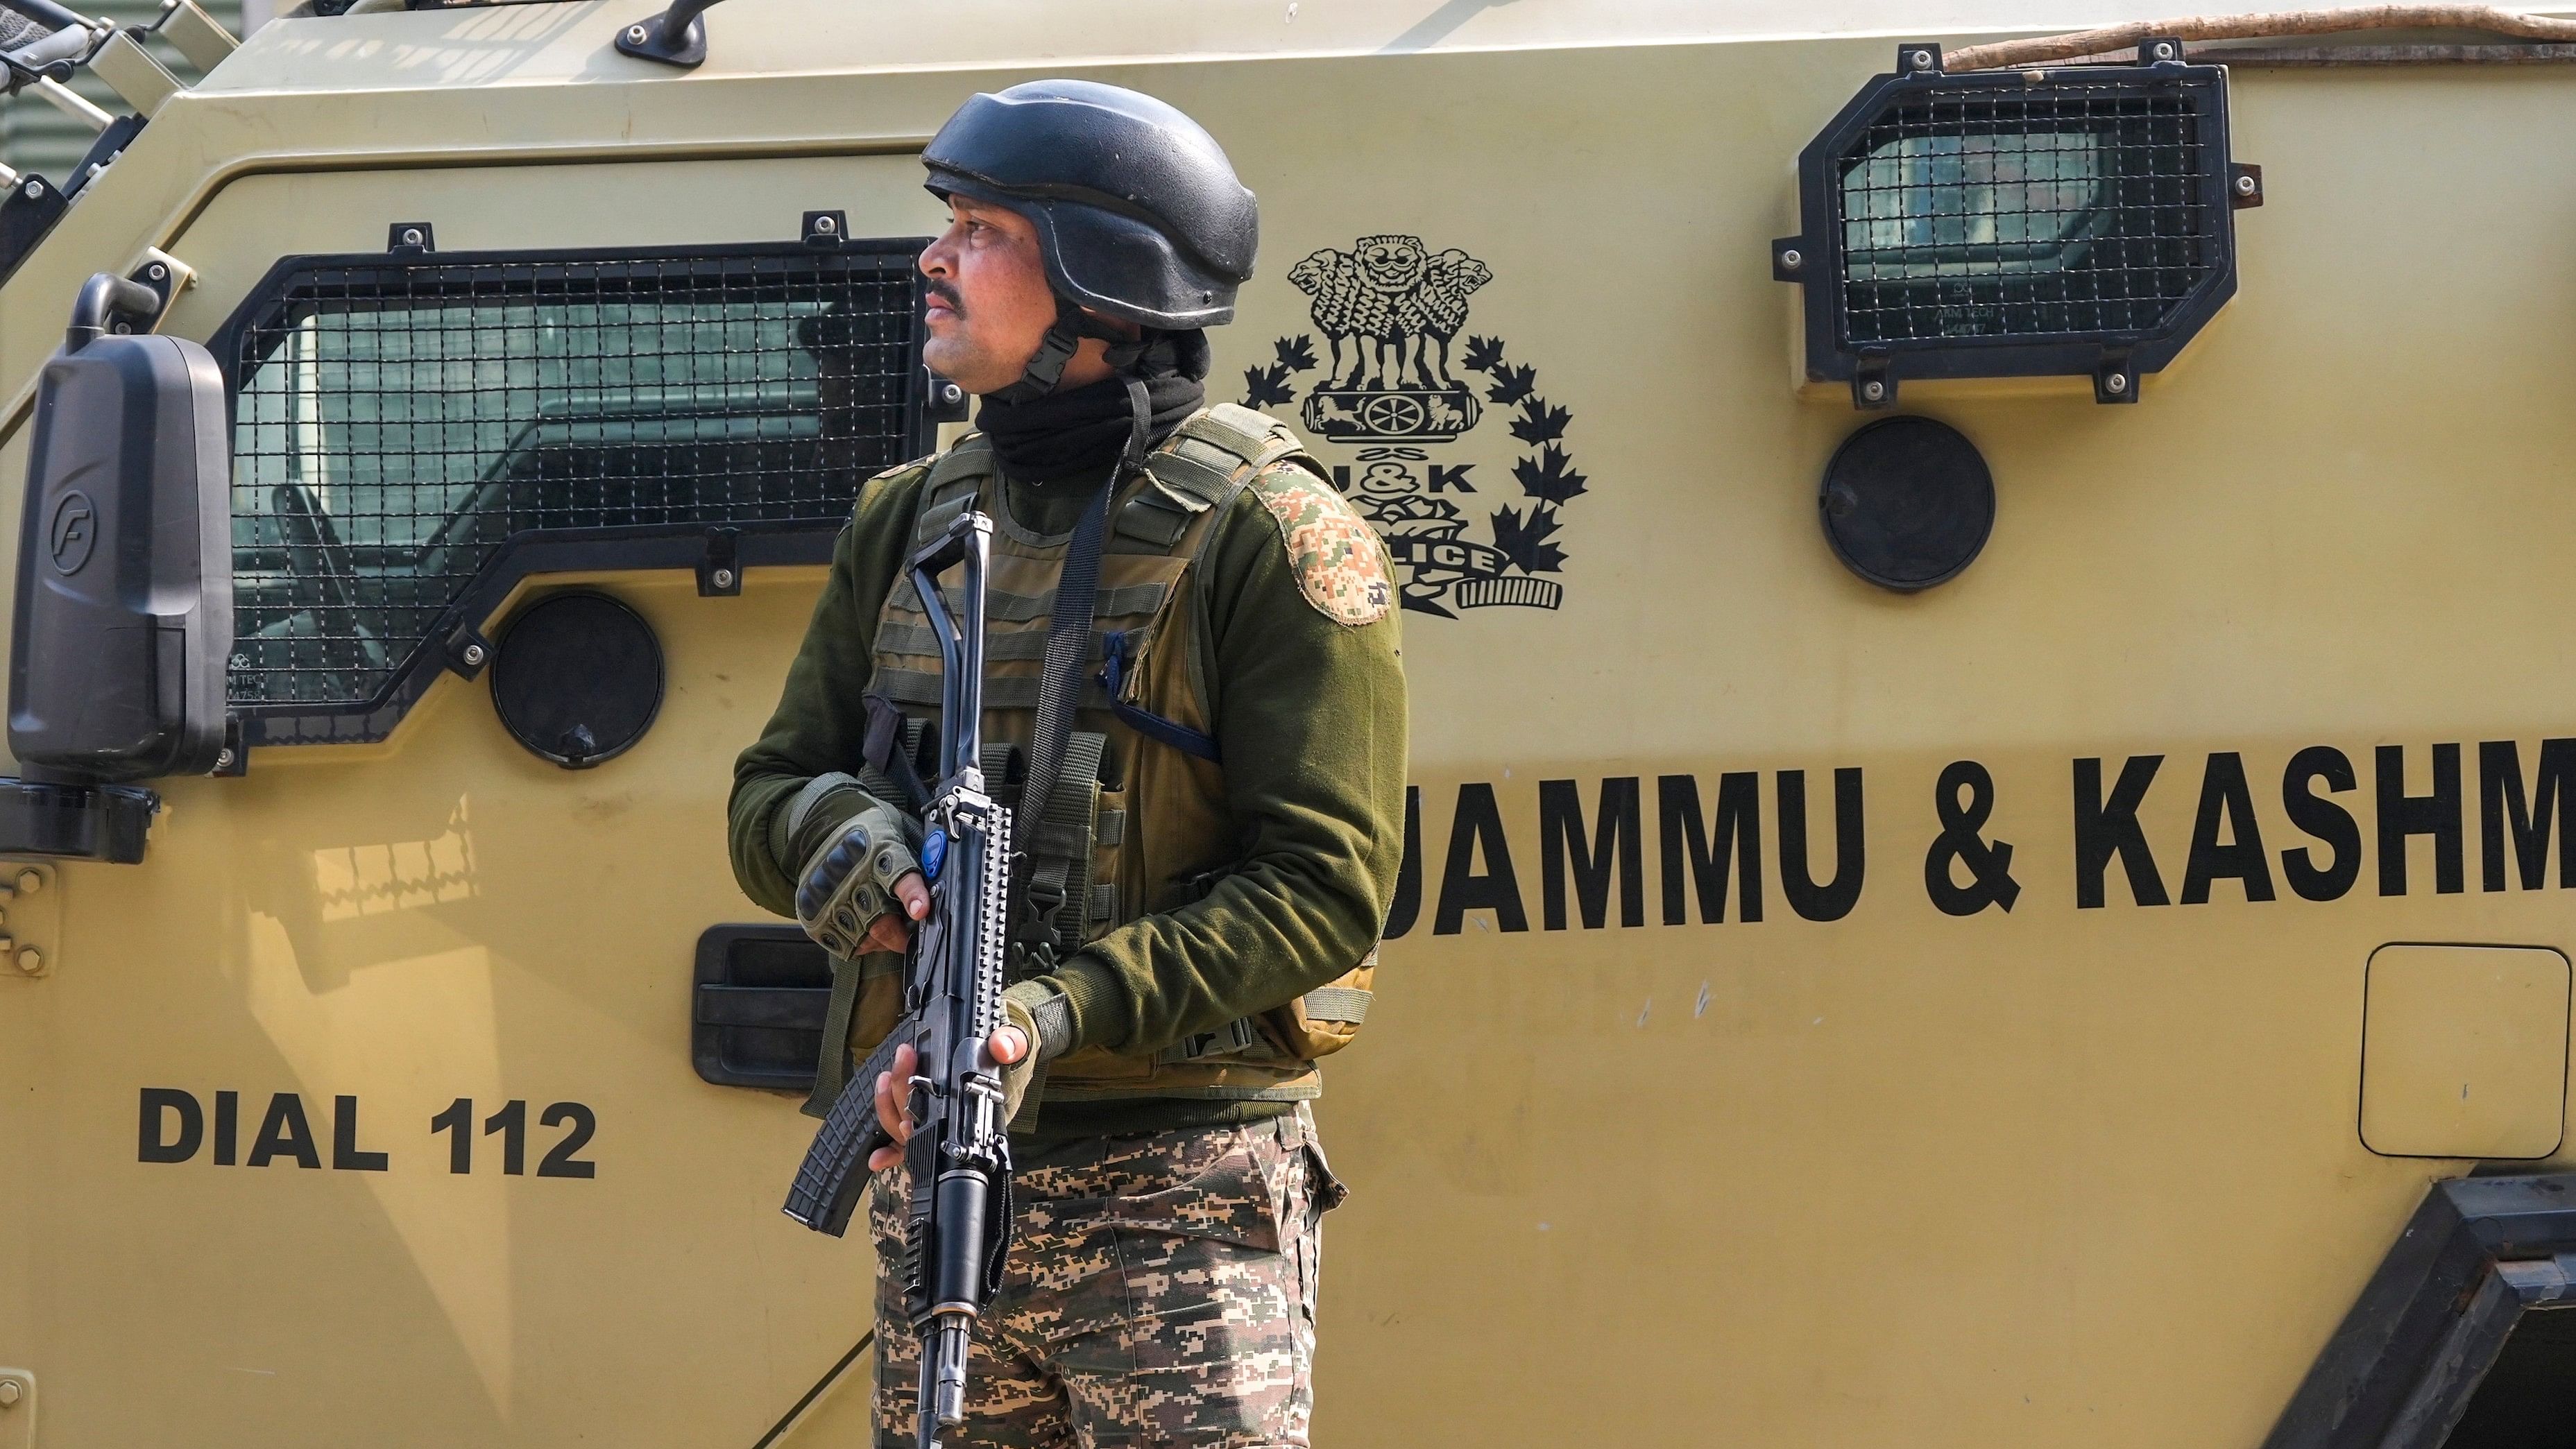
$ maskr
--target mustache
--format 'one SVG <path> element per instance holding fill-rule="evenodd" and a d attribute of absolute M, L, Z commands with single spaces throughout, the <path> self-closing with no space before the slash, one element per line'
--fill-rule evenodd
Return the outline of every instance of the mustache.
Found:
<path fill-rule="evenodd" d="M 925 292 L 929 296 L 938 298 L 947 308 L 962 318 L 967 315 L 961 297 L 953 285 L 944 281 L 935 279 L 925 282 Z"/>

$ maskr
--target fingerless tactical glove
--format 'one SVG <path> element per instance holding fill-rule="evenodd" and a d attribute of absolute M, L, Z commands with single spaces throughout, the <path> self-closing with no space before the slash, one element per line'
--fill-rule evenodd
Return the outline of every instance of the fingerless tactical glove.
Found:
<path fill-rule="evenodd" d="M 847 959 L 861 955 L 870 929 L 881 916 L 895 908 L 893 885 L 905 873 L 919 870 L 908 823 L 894 808 L 872 801 L 821 839 L 807 855 L 799 872 L 795 906 L 797 919 L 807 934 L 833 955 Z"/>

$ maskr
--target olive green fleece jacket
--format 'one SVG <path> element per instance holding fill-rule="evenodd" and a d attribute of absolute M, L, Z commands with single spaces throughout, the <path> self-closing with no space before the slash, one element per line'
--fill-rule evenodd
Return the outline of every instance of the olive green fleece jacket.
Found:
<path fill-rule="evenodd" d="M 1210 637 L 1199 640 L 1231 811 L 1245 848 L 1239 865 L 1197 902 L 1120 925 L 1009 994 L 1030 1005 L 1060 991 L 1069 1003 L 1074 1039 L 1044 1044 L 1047 1057 L 1091 1045 L 1137 1056 L 1291 1000 L 1345 972 L 1376 944 L 1401 863 L 1408 713 L 1395 612 L 1366 626 L 1337 623 L 1307 602 L 1271 510 L 1249 489 L 1239 495 L 1200 559 Z M 858 768 L 877 619 L 902 566 L 923 471 L 909 466 L 871 480 L 862 491 L 778 705 L 761 737 L 737 758 L 729 812 L 731 856 L 742 889 L 765 908 L 788 915 L 804 853 L 869 802 L 856 790 L 835 791 L 790 842 L 784 808 L 815 775 Z M 1286 1110 L 1285 1104 L 1174 1099 L 1042 1103 L 1035 1136 L 1056 1139 L 1254 1119 Z M 1034 485 L 1010 481 L 1005 494 L 1012 520 L 1029 533 L 1068 535 L 1093 484 Z M 1130 736 L 1131 749 L 1165 748 Z"/>

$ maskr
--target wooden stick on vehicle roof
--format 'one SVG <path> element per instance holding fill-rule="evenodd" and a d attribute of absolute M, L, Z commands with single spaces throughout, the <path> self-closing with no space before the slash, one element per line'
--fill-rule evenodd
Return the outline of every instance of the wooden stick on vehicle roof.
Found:
<path fill-rule="evenodd" d="M 2226 16 L 2193 16 L 2129 23 L 2086 31 L 1973 46 L 1946 54 L 1943 68 L 1953 72 L 2006 68 L 2086 57 L 2132 47 L 2152 38 L 2167 37 L 2190 41 L 2245 39 L 2389 29 L 2464 29 L 2540 41 L 2576 41 L 2576 21 L 2541 17 L 2492 6 L 2466 5 L 2380 5 L 2296 10 Z"/>

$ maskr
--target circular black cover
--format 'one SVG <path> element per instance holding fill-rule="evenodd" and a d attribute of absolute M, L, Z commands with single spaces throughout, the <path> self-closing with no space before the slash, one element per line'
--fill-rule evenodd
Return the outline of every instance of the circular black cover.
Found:
<path fill-rule="evenodd" d="M 1974 560 L 1991 532 L 1996 506 L 1991 474 L 1975 446 L 1956 430 L 1926 417 L 1902 416 L 1873 421 L 1854 432 L 1835 452 L 1825 471 L 1819 498 L 1822 526 L 1834 553 L 1861 578 L 1893 590 L 1911 592 L 1947 581 Z"/>
<path fill-rule="evenodd" d="M 587 591 L 552 594 L 523 608 L 504 629 L 490 674 L 493 702 L 503 726 L 530 751 L 568 769 L 588 768 L 627 750 L 650 728 L 664 693 L 664 662 L 656 636 L 642 617 L 612 597 Z"/>
<path fill-rule="evenodd" d="M 1143 93 L 1094 82 L 1051 78 L 972 97 L 951 117 L 922 153 L 933 194 L 963 196 L 1016 210 L 1036 224 L 1051 284 L 1059 294 L 1086 308 L 1147 327 L 1182 331 L 1230 322 L 1238 286 L 1251 277 L 1258 236 L 1257 204 L 1212 136 L 1184 113 Z"/>

